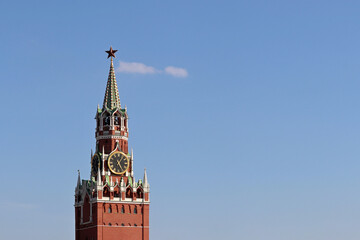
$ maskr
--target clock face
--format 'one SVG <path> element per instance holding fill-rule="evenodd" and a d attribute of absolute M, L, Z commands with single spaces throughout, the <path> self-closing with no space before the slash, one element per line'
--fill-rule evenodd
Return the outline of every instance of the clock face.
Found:
<path fill-rule="evenodd" d="M 110 170 L 115 174 L 122 174 L 126 172 L 129 166 L 129 161 L 127 157 L 124 153 L 117 151 L 115 152 L 113 152 L 108 158 L 108 165 Z"/>
<path fill-rule="evenodd" d="M 93 176 L 97 176 L 99 167 L 100 167 L 100 157 L 98 153 L 95 153 L 92 159 L 91 164 L 91 169 Z"/>

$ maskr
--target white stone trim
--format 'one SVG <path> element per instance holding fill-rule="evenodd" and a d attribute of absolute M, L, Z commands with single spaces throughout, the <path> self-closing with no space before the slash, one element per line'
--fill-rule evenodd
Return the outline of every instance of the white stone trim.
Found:
<path fill-rule="evenodd" d="M 77 229 L 75 230 L 78 231 L 84 230 L 96 227 L 123 227 L 123 228 L 127 227 L 142 228 L 149 228 L 149 226 L 120 226 L 122 225 L 118 226 L 114 225 L 110 226 L 106 225 L 93 225 L 95 226 L 90 226 L 85 228 Z"/>
<path fill-rule="evenodd" d="M 150 203 L 150 201 L 143 201 L 141 198 L 138 202 L 138 200 L 132 201 L 116 200 L 112 199 L 114 200 L 104 199 L 94 199 L 90 202 L 94 203 L 98 202 L 99 203 L 117 203 L 132 204 L 136 205 L 140 204 L 149 205 Z"/>
<path fill-rule="evenodd" d="M 105 139 L 117 139 L 128 140 L 128 137 L 115 135 L 100 135 L 96 137 L 96 140 Z"/>

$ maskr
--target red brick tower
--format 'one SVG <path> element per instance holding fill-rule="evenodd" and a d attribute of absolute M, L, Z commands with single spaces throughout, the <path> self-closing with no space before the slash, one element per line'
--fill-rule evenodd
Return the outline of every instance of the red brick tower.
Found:
<path fill-rule="evenodd" d="M 98 107 L 95 118 L 96 120 L 96 149 L 95 154 L 91 153 L 91 175 L 90 180 L 80 180 L 80 172 L 79 174 L 77 184 L 75 191 L 75 240 L 149 240 L 149 206 L 150 202 L 149 195 L 150 186 L 147 179 L 146 169 L 144 172 L 144 177 L 136 182 L 133 173 L 133 162 L 134 158 L 133 151 L 128 152 L 128 119 L 127 108 L 122 109 L 120 103 L 119 94 L 114 72 L 113 61 L 116 51 L 111 48 L 107 52 L 111 58 L 110 70 L 107 83 L 104 101 L 102 109 Z"/>

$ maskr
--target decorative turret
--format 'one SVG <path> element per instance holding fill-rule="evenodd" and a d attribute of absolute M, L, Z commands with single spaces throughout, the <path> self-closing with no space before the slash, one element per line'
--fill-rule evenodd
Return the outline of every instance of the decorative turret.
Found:
<path fill-rule="evenodd" d="M 81 184 L 80 174 L 80 170 L 78 170 L 78 177 L 77 182 L 76 191 L 79 191 Z"/>
<path fill-rule="evenodd" d="M 143 186 L 144 192 L 149 192 L 150 190 L 150 186 L 148 182 L 146 169 L 145 167 L 144 171 Z"/>
<path fill-rule="evenodd" d="M 134 175 L 133 171 L 134 167 L 133 160 L 134 160 L 134 156 L 133 149 L 131 149 L 131 172 L 130 176 L 133 177 Z"/>
<path fill-rule="evenodd" d="M 104 176 L 105 174 L 105 154 L 104 147 L 103 145 L 102 152 L 102 159 L 101 164 L 102 164 L 101 168 L 102 170 L 102 174 L 100 175 Z"/>
<path fill-rule="evenodd" d="M 92 165 L 93 151 L 91 148 L 90 161 L 91 166 Z M 90 169 L 90 179 L 92 179 L 92 169 Z"/>

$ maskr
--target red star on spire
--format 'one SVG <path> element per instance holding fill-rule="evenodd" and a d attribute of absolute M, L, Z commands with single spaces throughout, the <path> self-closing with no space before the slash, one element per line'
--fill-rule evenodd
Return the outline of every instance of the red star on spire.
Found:
<path fill-rule="evenodd" d="M 115 52 L 119 51 L 117 50 L 113 50 L 111 46 L 109 51 L 105 51 L 107 54 L 108 52 L 108 57 L 106 58 L 113 57 L 115 58 Z"/>

